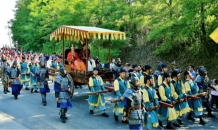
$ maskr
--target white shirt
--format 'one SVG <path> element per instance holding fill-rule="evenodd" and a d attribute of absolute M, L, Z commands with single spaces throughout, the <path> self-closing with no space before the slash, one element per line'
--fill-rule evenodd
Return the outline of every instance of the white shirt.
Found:
<path fill-rule="evenodd" d="M 218 91 L 216 91 L 212 90 L 211 93 L 211 95 L 218 96 Z M 218 89 L 218 85 L 214 86 L 213 87 L 217 89 Z"/>

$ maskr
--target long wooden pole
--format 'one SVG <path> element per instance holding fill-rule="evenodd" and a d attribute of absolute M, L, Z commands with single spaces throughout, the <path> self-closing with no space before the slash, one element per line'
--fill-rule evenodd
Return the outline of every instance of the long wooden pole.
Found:
<path fill-rule="evenodd" d="M 88 38 L 86 38 L 86 70 L 88 73 L 88 57 L 89 59 L 88 54 Z"/>
<path fill-rule="evenodd" d="M 111 34 L 109 34 L 109 47 L 108 60 L 108 67 L 110 70 L 110 42 Z"/>
<path fill-rule="evenodd" d="M 64 35 L 64 31 L 63 34 L 63 41 L 62 46 L 63 58 L 64 60 L 62 61 L 63 63 L 64 66 L 65 64 L 65 58 L 64 45 L 64 40 L 65 36 Z"/>

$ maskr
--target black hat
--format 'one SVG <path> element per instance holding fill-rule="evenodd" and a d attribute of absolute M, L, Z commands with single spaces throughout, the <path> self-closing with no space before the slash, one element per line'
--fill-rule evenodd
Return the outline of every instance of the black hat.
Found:
<path fill-rule="evenodd" d="M 189 75 L 189 73 L 190 72 L 186 71 L 184 72 L 184 76 Z"/>
<path fill-rule="evenodd" d="M 5 59 L 3 59 L 3 62 L 8 61 Z"/>
<path fill-rule="evenodd" d="M 150 76 L 145 76 L 144 80 L 146 84 L 146 81 L 151 79 L 153 78 L 149 75 Z"/>
<path fill-rule="evenodd" d="M 120 73 L 121 73 L 125 72 L 126 74 L 126 70 L 122 68 L 120 69 Z"/>
<path fill-rule="evenodd" d="M 25 59 L 24 55 L 22 58 L 23 59 Z"/>
<path fill-rule="evenodd" d="M 127 72 L 134 72 L 134 69 L 131 69 Z"/>
<path fill-rule="evenodd" d="M 144 67 L 145 71 L 150 69 L 153 68 L 149 65 L 145 65 Z"/>
<path fill-rule="evenodd" d="M 171 73 L 172 77 L 174 77 L 176 76 L 180 73 L 176 70 L 173 70 L 172 75 Z"/>
<path fill-rule="evenodd" d="M 54 54 L 56 55 L 56 52 L 51 53 Z"/>
<path fill-rule="evenodd" d="M 170 76 L 168 72 L 166 72 L 163 74 L 163 78 L 167 78 L 170 77 Z"/>
<path fill-rule="evenodd" d="M 94 71 L 98 71 L 98 67 L 94 67 L 93 70 Z"/>
<path fill-rule="evenodd" d="M 195 66 L 194 65 L 190 65 L 190 67 L 194 69 Z"/>
<path fill-rule="evenodd" d="M 138 67 L 138 65 L 137 64 L 133 64 L 132 68 Z"/>
<path fill-rule="evenodd" d="M 167 65 L 166 64 L 162 64 L 161 68 L 162 66 L 162 69 L 167 67 Z"/>

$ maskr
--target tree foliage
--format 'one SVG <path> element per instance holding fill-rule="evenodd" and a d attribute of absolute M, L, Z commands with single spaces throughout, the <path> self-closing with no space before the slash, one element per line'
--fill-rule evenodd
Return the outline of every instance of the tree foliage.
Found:
<path fill-rule="evenodd" d="M 17 8 L 15 16 L 15 19 L 11 20 L 13 26 L 11 27 L 13 35 L 13 41 L 17 41 L 19 46 L 23 46 L 25 50 L 45 51 L 50 53 L 54 51 L 61 52 L 62 45 L 61 42 L 54 41 L 50 41 L 49 34 L 54 30 L 61 25 L 89 26 L 93 26 L 122 31 L 126 32 L 127 36 L 127 40 L 123 41 L 111 41 L 111 53 L 112 57 L 117 57 L 124 46 L 135 46 L 139 44 L 146 44 L 150 41 L 156 41 L 153 46 L 156 48 L 154 54 L 168 54 L 175 50 L 175 48 L 179 48 L 178 53 L 181 53 L 181 50 L 191 48 L 197 54 L 202 53 L 203 55 L 208 57 L 214 54 L 218 48 L 216 44 L 209 38 L 209 34 L 213 32 L 218 24 L 218 11 L 217 9 L 218 1 L 212 0 L 133 0 L 65 0 L 17 0 Z M 104 61 L 106 60 L 108 51 L 108 45 L 107 41 L 97 40 L 89 40 L 92 56 L 101 56 Z M 71 44 L 75 44 L 81 47 L 77 42 L 72 42 L 66 41 L 65 47 L 70 47 Z"/>

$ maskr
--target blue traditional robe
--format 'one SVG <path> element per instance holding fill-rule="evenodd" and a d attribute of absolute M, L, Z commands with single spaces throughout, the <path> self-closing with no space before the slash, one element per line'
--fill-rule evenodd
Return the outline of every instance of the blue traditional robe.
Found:
<path fill-rule="evenodd" d="M 172 95 L 171 87 L 164 81 L 161 85 L 160 84 L 159 90 L 161 101 L 168 103 L 172 103 L 173 101 L 177 101 L 176 100 Z M 178 117 L 176 112 L 174 108 L 164 107 L 162 107 L 158 109 L 158 115 L 160 120 L 163 121 L 163 120 L 172 121 L 176 120 L 177 118 Z"/>
<path fill-rule="evenodd" d="M 175 99 L 180 100 L 182 97 L 183 99 L 185 94 L 186 95 L 185 89 L 184 85 L 183 85 L 181 80 L 180 79 L 177 83 L 174 79 L 171 82 L 170 87 L 171 85 L 172 94 Z M 178 117 L 179 118 L 183 116 L 185 116 L 185 114 L 187 114 L 190 110 L 187 102 L 185 101 L 179 103 L 176 103 L 174 106 L 175 110 L 176 110 Z"/>
<path fill-rule="evenodd" d="M 121 95 L 122 97 L 124 93 L 127 89 L 128 88 L 130 88 L 129 82 L 125 79 L 123 79 L 120 77 L 118 78 L 114 81 L 114 89 L 116 93 L 116 99 L 120 99 Z M 123 115 L 123 110 L 124 108 L 122 102 L 119 102 L 115 104 L 115 108 L 114 108 L 113 112 L 115 112 L 115 115 Z"/>
<path fill-rule="evenodd" d="M 158 97 L 156 94 L 155 88 L 154 87 L 150 87 L 146 86 L 143 89 L 143 94 L 144 104 L 146 108 L 152 108 L 154 106 L 159 106 Z M 144 121 L 144 126 L 148 129 L 152 129 L 158 127 L 159 123 L 158 122 L 158 117 L 157 110 L 153 110 L 148 112 L 151 116 L 151 118 L 148 117 L 146 113 L 144 116 L 145 116 Z"/>
<path fill-rule="evenodd" d="M 29 73 L 30 72 L 29 67 L 27 63 L 28 62 L 23 62 L 25 63 L 20 62 L 19 67 L 21 71 L 21 73 Z M 20 81 L 23 82 L 29 82 L 30 78 L 30 76 L 28 75 L 20 75 Z M 27 86 L 28 86 L 26 83 L 24 84 Z"/>
<path fill-rule="evenodd" d="M 189 99 L 188 102 L 191 112 L 192 112 L 197 116 L 201 116 L 203 111 L 201 98 L 200 100 Z M 199 94 L 199 89 L 195 81 L 190 80 L 186 80 L 185 84 L 186 92 L 187 93 L 190 95 L 194 95 L 193 96 L 197 94 Z"/>
<path fill-rule="evenodd" d="M 88 102 L 90 105 L 89 109 L 92 110 L 94 110 L 97 106 L 102 112 L 103 114 L 106 109 L 105 104 L 104 94 L 102 93 L 101 93 L 97 95 L 90 95 L 88 99 Z M 101 77 L 100 76 L 96 76 L 94 75 L 90 77 L 89 81 L 89 85 L 91 89 L 91 92 L 95 92 L 102 91 L 106 90 L 103 85 L 103 82 Z"/>

